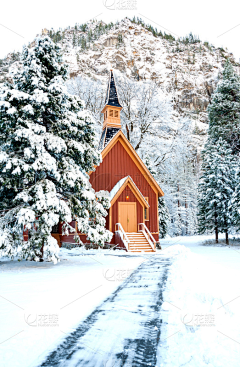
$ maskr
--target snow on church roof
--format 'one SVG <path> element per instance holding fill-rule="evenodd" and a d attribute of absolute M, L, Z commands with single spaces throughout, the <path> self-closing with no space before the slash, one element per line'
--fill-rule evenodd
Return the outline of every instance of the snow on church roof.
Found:
<path fill-rule="evenodd" d="M 111 201 L 123 185 L 129 176 L 127 176 L 125 177 L 119 181 L 118 182 L 113 188 L 111 191 L 109 196 L 110 200 Z"/>
<path fill-rule="evenodd" d="M 149 205 L 145 198 L 144 197 L 141 192 L 136 185 L 131 177 L 132 176 L 127 176 L 118 181 L 117 183 L 113 188 L 110 193 L 109 195 L 110 203 L 116 195 L 128 179 L 129 180 L 130 180 L 132 184 L 133 184 L 135 188 L 138 192 L 144 202 L 145 202 L 147 208 Z"/>

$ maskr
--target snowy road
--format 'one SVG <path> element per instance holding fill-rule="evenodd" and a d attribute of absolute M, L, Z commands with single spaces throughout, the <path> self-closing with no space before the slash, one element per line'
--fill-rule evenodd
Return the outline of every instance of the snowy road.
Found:
<path fill-rule="evenodd" d="M 157 347 L 160 341 L 161 331 L 164 324 L 161 317 L 161 313 L 162 295 L 166 284 L 168 271 L 172 260 L 163 256 L 154 254 L 153 256 L 148 256 L 146 261 L 141 264 L 121 285 L 118 289 L 88 316 L 85 321 L 80 324 L 47 358 L 41 365 L 41 367 L 51 366 L 68 367 L 85 367 L 156 366 L 157 360 Z"/>

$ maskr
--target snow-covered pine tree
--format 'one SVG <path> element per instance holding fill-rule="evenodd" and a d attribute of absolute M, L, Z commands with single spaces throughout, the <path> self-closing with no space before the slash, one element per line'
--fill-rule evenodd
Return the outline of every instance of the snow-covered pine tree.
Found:
<path fill-rule="evenodd" d="M 102 245 L 111 238 L 111 233 L 104 228 L 109 200 L 102 192 L 95 194 L 89 182 L 88 172 L 94 169 L 94 165 L 98 165 L 101 159 L 100 155 L 94 148 L 94 135 L 92 118 L 84 108 L 81 101 L 77 97 L 69 95 L 64 84 L 67 78 L 67 69 L 61 58 L 61 49 L 47 37 L 36 38 L 35 47 L 31 49 L 25 47 L 22 54 L 23 69 L 13 76 L 14 85 L 3 85 L 0 90 L 0 230 L 0 255 L 38 260 L 42 257 L 42 248 L 44 257 L 54 262 L 58 261 L 58 247 L 57 242 L 51 235 L 51 228 L 60 222 L 64 223 L 64 231 L 67 235 L 71 229 L 69 222 L 77 220 L 79 231 L 86 234 L 92 243 Z M 23 233 L 28 230 L 28 241 L 23 241 Z"/>
<path fill-rule="evenodd" d="M 235 168 L 235 175 L 234 188 L 234 192 L 231 199 L 230 204 L 230 209 L 232 213 L 233 226 L 234 226 L 237 231 L 239 231 L 240 229 L 240 174 L 239 157 L 236 165 Z"/>
<path fill-rule="evenodd" d="M 165 238 L 167 234 L 170 217 L 168 209 L 166 206 L 165 200 L 164 197 L 160 197 L 158 201 L 158 205 L 159 221 L 159 237 L 161 238 Z"/>
<path fill-rule="evenodd" d="M 202 153 L 202 175 L 199 186 L 199 194 L 198 207 L 199 211 L 198 215 L 199 223 L 199 232 L 203 233 L 207 231 L 215 231 L 216 243 L 218 243 L 218 233 L 225 233 L 226 237 L 226 242 L 228 245 L 228 234 L 233 224 L 232 217 L 232 211 L 229 205 L 231 200 L 234 188 L 235 159 L 227 143 L 222 140 L 222 137 L 216 142 L 209 137 L 205 145 L 205 149 Z"/>
<path fill-rule="evenodd" d="M 223 79 L 219 83 L 212 97 L 212 100 L 208 107 L 209 123 L 209 134 L 215 142 L 221 137 L 228 142 L 233 151 L 233 154 L 239 153 L 240 147 L 240 81 L 239 77 L 235 72 L 229 60 L 227 60 L 224 67 L 223 74 Z"/>

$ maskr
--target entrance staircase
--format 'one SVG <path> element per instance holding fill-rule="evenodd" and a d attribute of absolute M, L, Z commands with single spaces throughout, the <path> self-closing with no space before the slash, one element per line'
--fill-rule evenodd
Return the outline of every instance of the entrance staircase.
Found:
<path fill-rule="evenodd" d="M 154 252 L 154 251 L 150 245 L 146 238 L 142 232 L 134 232 L 130 233 L 126 232 L 126 234 L 130 242 L 129 241 L 128 251 L 131 252 L 135 253 L 142 252 Z"/>
<path fill-rule="evenodd" d="M 138 232 L 125 232 L 120 222 L 116 224 L 115 237 L 115 241 L 118 246 L 122 247 L 127 251 L 133 253 L 140 253 L 142 252 L 151 253 L 156 251 L 156 242 L 152 235 L 144 223 L 140 223 L 138 226 L 139 228 Z"/>

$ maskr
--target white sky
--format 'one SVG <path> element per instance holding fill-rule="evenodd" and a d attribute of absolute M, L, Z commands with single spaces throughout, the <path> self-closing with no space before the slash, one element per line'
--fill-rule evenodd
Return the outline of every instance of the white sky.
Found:
<path fill-rule="evenodd" d="M 107 22 L 119 20 L 127 16 L 132 18 L 134 15 L 142 18 L 146 23 L 150 23 L 163 31 L 166 29 L 174 34 L 182 37 L 187 35 L 190 31 L 194 34 L 199 35 L 200 39 L 204 41 L 206 40 L 218 47 L 220 46 L 227 47 L 229 51 L 233 53 L 238 62 L 240 58 L 240 4 L 239 0 L 230 0 L 226 1 L 212 0 L 203 0 L 198 2 L 191 0 L 135 0 L 135 10 L 115 10 L 117 3 L 121 6 L 134 0 L 68 0 L 64 1 L 48 0 L 13 0 L 1 3 L 0 24 L 0 58 L 3 58 L 9 52 L 16 50 L 21 50 L 23 45 L 33 40 L 36 34 L 40 33 L 43 28 L 52 28 L 56 29 L 75 25 L 75 23 L 83 23 L 93 18 Z M 223 35 L 219 37 L 223 32 L 228 32 Z"/>

